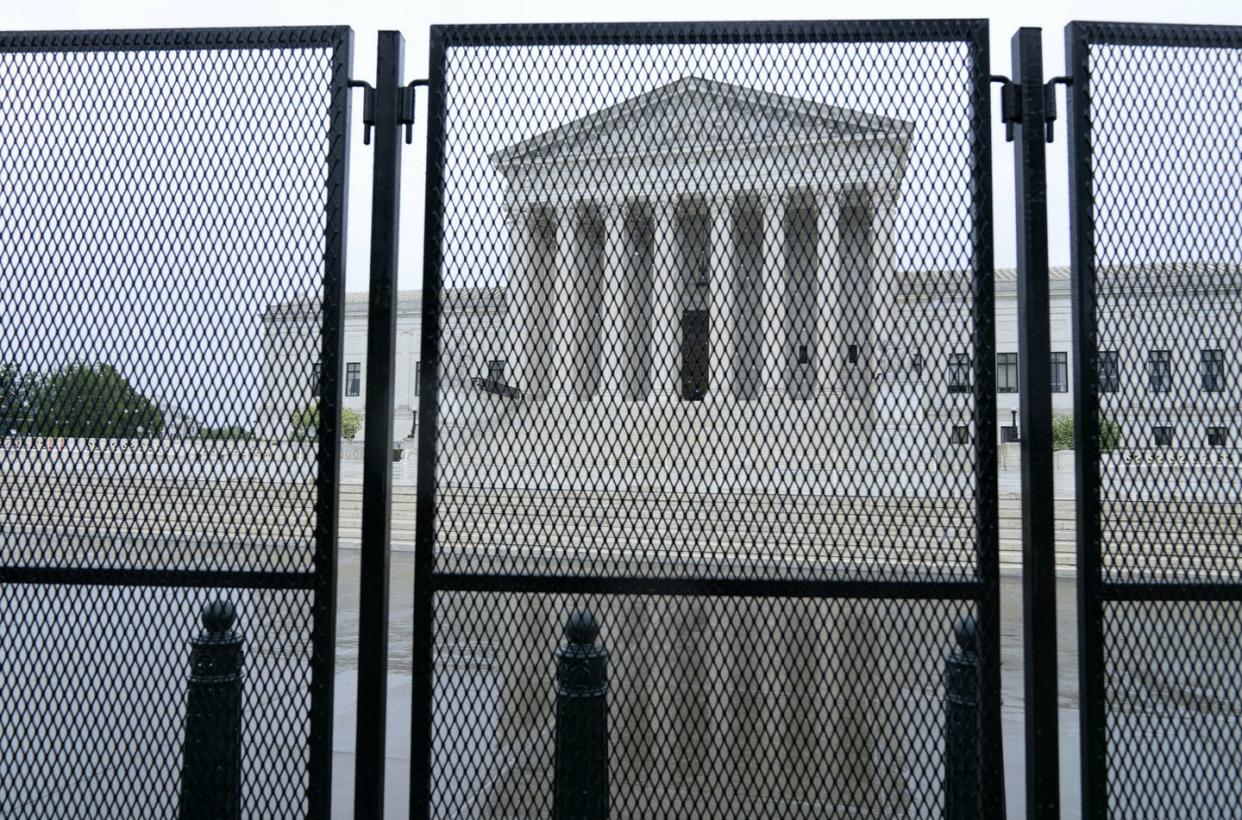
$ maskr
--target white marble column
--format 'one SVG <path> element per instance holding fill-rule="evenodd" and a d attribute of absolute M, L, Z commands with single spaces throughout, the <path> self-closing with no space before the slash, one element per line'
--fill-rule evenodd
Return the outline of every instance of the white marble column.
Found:
<path fill-rule="evenodd" d="M 547 308 L 549 312 L 547 378 L 549 391 L 558 395 L 572 396 L 576 386 L 575 355 L 575 328 L 582 318 L 575 315 L 578 279 L 577 272 L 578 265 L 576 220 L 576 203 L 561 204 L 555 211 L 555 250 L 553 266 L 549 272 L 550 288 Z"/>
<path fill-rule="evenodd" d="M 835 192 L 825 191 L 817 194 L 817 264 L 816 317 L 817 329 L 816 368 L 817 388 L 822 394 L 839 389 L 841 366 L 844 355 L 841 338 L 839 297 L 842 270 L 839 245 L 840 233 L 839 225 L 840 213 L 839 201 Z"/>
<path fill-rule="evenodd" d="M 732 199 L 728 196 L 712 198 L 710 205 L 711 228 L 710 297 L 709 325 L 710 341 L 709 396 L 726 400 L 732 396 L 735 368 L 735 317 L 736 283 L 732 223 Z"/>
<path fill-rule="evenodd" d="M 507 213 L 508 240 L 507 244 L 508 262 L 506 288 L 506 298 L 509 313 L 507 358 L 510 362 L 508 381 L 528 393 L 535 393 L 535 373 L 531 357 L 536 328 L 533 313 L 535 302 L 533 290 L 532 261 L 534 246 L 531 233 L 532 221 L 527 207 L 519 204 L 509 204 Z"/>
<path fill-rule="evenodd" d="M 764 342 L 763 391 L 771 396 L 782 396 L 787 392 L 785 383 L 787 327 L 786 314 L 786 293 L 787 287 L 785 257 L 785 204 L 783 191 L 764 195 L 763 204 L 763 304 L 762 335 Z"/>
<path fill-rule="evenodd" d="M 632 272 L 630 268 L 630 258 L 625 228 L 625 206 L 621 203 L 608 203 L 601 207 L 604 224 L 604 271 L 601 332 L 602 336 L 601 382 L 597 391 L 600 396 L 625 397 L 628 393 L 627 381 L 629 376 L 626 358 L 629 347 L 628 341 L 635 325 L 627 303 L 627 290 Z"/>
<path fill-rule="evenodd" d="M 896 308 L 893 295 L 896 287 L 894 262 L 896 245 L 894 222 L 896 211 L 896 191 L 891 189 L 877 189 L 872 194 L 871 265 L 870 273 L 873 291 L 873 320 L 869 335 L 869 345 L 877 352 L 872 368 L 872 384 L 878 382 L 882 374 L 899 365 L 894 359 L 896 349 L 904 346 L 910 340 L 892 326 L 892 318 Z"/>
<path fill-rule="evenodd" d="M 680 259 L 676 226 L 675 202 L 670 199 L 652 202 L 654 229 L 654 261 L 652 273 L 651 345 L 651 399 L 658 401 L 674 401 L 680 397 L 680 317 L 679 313 Z"/>

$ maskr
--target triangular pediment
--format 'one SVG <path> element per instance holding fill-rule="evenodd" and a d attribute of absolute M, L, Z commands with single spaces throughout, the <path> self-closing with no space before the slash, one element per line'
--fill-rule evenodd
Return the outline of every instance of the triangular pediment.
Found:
<path fill-rule="evenodd" d="M 907 138 L 912 127 L 908 122 L 750 88 L 689 76 L 598 111 L 494 153 L 490 159 L 499 166 L 552 163 L 598 157 L 659 155 L 724 149 L 829 142 L 855 138 Z"/>

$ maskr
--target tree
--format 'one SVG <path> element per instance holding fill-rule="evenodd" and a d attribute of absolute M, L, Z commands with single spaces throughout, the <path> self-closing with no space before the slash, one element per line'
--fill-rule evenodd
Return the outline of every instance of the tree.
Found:
<path fill-rule="evenodd" d="M 163 416 L 157 404 L 134 388 L 113 366 L 105 364 L 71 364 L 48 377 L 39 385 L 34 398 L 32 432 L 36 435 L 81 438 L 137 438 L 158 437 L 164 430 Z"/>
<path fill-rule="evenodd" d="M 317 402 L 312 402 L 303 409 L 294 411 L 291 417 L 294 438 L 314 438 L 314 431 L 318 428 L 320 415 Z M 344 438 L 352 440 L 361 427 L 361 418 L 357 412 L 349 408 L 342 408 L 340 423 L 340 432 Z"/>
<path fill-rule="evenodd" d="M 7 435 L 10 431 L 27 432 L 34 390 L 36 386 L 34 378 L 29 374 L 23 373 L 17 366 L 6 363 L 0 363 L 0 436 Z"/>
<path fill-rule="evenodd" d="M 1068 414 L 1056 414 L 1053 420 L 1053 447 L 1054 451 L 1074 449 L 1075 444 L 1073 416 Z M 1107 452 L 1117 449 L 1120 445 L 1120 425 L 1114 420 L 1101 413 L 1099 429 L 1099 447 L 1102 452 Z"/>

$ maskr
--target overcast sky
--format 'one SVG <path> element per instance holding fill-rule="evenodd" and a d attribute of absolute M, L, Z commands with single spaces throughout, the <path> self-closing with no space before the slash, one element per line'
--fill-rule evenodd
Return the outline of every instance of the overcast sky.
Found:
<path fill-rule="evenodd" d="M 406 36 L 406 76 L 426 77 L 428 25 L 438 23 L 751 19 L 804 19 L 867 16 L 873 18 L 932 17 L 987 17 L 991 19 L 993 73 L 1010 73 L 1009 37 L 1020 24 L 1043 27 L 1046 75 L 1063 73 L 1063 25 L 1073 19 L 1242 25 L 1242 3 L 1228 0 L 1184 0 L 1174 3 L 1145 0 L 1057 0 L 1041 3 L 871 1 L 865 4 L 768 0 L 762 4 L 722 2 L 718 0 L 628 0 L 624 3 L 587 4 L 562 0 L 479 0 L 471 3 L 369 2 L 329 2 L 325 0 L 214 0 L 208 3 L 163 2 L 42 0 L 8 5 L 4 24 L 15 29 L 44 29 L 346 24 L 355 31 L 354 77 L 373 80 L 376 31 L 397 28 Z M 420 128 L 414 145 L 406 149 L 404 178 L 401 286 L 417 287 L 421 281 L 423 134 L 425 99 L 419 105 Z M 351 288 L 366 287 L 370 200 L 370 151 L 356 138 L 352 151 L 348 282 Z M 998 123 L 994 129 L 993 151 L 996 215 L 996 265 L 1013 265 L 1012 152 Z M 1053 265 L 1068 262 L 1063 95 L 1059 101 L 1058 140 L 1049 153 L 1050 248 Z"/>

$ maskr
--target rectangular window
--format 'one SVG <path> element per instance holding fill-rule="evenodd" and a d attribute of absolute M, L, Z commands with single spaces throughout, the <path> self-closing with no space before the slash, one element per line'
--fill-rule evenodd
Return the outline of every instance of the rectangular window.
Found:
<path fill-rule="evenodd" d="M 1173 382 L 1171 365 L 1172 359 L 1170 350 L 1150 350 L 1148 356 L 1148 372 L 1149 388 L 1152 392 L 1163 393 L 1171 391 Z"/>
<path fill-rule="evenodd" d="M 348 362 L 346 370 L 345 396 L 355 397 L 360 395 L 361 369 L 361 362 Z"/>
<path fill-rule="evenodd" d="M 952 393 L 963 393 L 970 392 L 971 386 L 971 380 L 969 356 L 964 353 L 951 353 L 948 360 L 948 390 Z"/>
<path fill-rule="evenodd" d="M 964 425 L 954 425 L 952 429 L 952 443 L 961 445 L 968 444 L 970 440 L 969 431 L 968 427 Z"/>
<path fill-rule="evenodd" d="M 1227 445 L 1228 433 L 1227 428 L 1216 426 L 1209 426 L 1207 429 L 1207 437 L 1209 446 L 1214 447 L 1223 447 Z"/>
<path fill-rule="evenodd" d="M 1058 393 L 1068 392 L 1068 360 L 1066 352 L 1051 352 L 1051 375 L 1050 388 L 1051 392 Z"/>
<path fill-rule="evenodd" d="M 1225 358 L 1223 349 L 1202 349 L 1201 354 L 1200 369 L 1202 391 L 1210 393 L 1220 393 L 1225 391 Z"/>
<path fill-rule="evenodd" d="M 1018 358 L 1016 353 L 997 353 L 997 393 L 1018 393 Z"/>
<path fill-rule="evenodd" d="M 1168 447 L 1172 445 L 1173 441 L 1173 427 L 1169 426 L 1152 426 L 1153 438 L 1153 442 L 1156 447 Z"/>
<path fill-rule="evenodd" d="M 421 360 L 416 361 L 413 391 L 415 396 L 420 396 L 421 376 Z"/>
<path fill-rule="evenodd" d="M 1099 354 L 1099 389 L 1101 393 L 1116 393 L 1120 387 L 1118 353 L 1114 350 L 1101 350 Z"/>
<path fill-rule="evenodd" d="M 911 358 L 911 370 L 914 376 L 921 376 L 924 368 L 924 358 L 922 353 L 915 352 Z"/>

